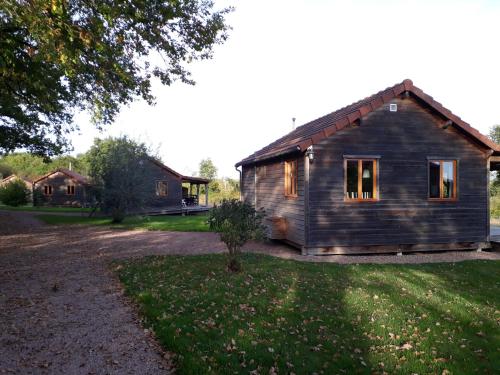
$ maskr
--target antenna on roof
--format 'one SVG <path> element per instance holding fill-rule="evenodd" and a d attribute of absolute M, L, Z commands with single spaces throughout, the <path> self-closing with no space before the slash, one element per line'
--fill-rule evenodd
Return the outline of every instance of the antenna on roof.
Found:
<path fill-rule="evenodd" d="M 292 129 L 294 130 L 295 129 L 295 125 L 296 119 L 297 118 L 293 117 L 292 120 L 293 125 L 292 123 Z"/>

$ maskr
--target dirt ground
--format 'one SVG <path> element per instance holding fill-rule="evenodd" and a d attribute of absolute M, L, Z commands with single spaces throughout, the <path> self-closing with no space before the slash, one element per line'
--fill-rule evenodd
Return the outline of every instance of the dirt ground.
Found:
<path fill-rule="evenodd" d="M 168 354 L 162 352 L 148 333 L 141 328 L 137 315 L 122 294 L 120 287 L 109 268 L 109 262 L 114 259 L 152 255 L 218 253 L 226 250 L 215 233 L 153 232 L 109 229 L 102 227 L 64 226 L 59 227 L 42 225 L 29 213 L 0 211 L 0 373 L 37 374 L 168 374 L 174 371 Z M 302 261 L 352 263 L 404 263 L 458 261 L 469 259 L 500 259 L 500 253 L 457 252 L 442 254 L 393 256 L 351 256 L 303 257 L 296 250 L 281 244 L 254 244 L 246 246 L 250 250 Z"/>

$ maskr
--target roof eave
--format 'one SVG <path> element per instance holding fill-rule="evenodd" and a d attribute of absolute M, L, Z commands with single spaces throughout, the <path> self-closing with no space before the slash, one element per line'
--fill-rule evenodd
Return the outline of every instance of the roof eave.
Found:
<path fill-rule="evenodd" d="M 267 154 L 254 158 L 246 158 L 235 164 L 235 167 L 244 166 L 254 164 L 265 161 L 299 152 L 306 151 L 300 146 L 303 144 L 298 144 L 291 147 L 281 150 Z"/>

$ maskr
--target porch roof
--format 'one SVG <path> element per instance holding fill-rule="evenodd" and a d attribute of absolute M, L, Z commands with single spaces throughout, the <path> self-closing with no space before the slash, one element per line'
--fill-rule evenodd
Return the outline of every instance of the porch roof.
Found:
<path fill-rule="evenodd" d="M 490 170 L 493 171 L 500 171 L 500 153 L 496 152 L 490 157 Z"/>
<path fill-rule="evenodd" d="M 182 182 L 186 182 L 194 184 L 208 184 L 210 180 L 205 178 L 200 177 L 186 176 L 181 176 L 181 178 Z"/>

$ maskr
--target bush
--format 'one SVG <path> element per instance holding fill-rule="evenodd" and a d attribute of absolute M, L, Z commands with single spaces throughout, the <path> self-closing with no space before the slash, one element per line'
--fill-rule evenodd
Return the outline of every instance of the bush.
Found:
<path fill-rule="evenodd" d="M 497 195 L 490 198 L 490 214 L 492 218 L 500 218 L 500 195 Z"/>
<path fill-rule="evenodd" d="M 18 206 L 28 204 L 30 196 L 31 193 L 23 181 L 19 180 L 14 180 L 0 188 L 0 201 L 7 205 L 12 206 Z"/>
<path fill-rule="evenodd" d="M 233 272 L 237 272 L 241 270 L 241 264 L 239 259 L 240 249 L 248 240 L 264 238 L 264 229 L 262 222 L 265 215 L 263 210 L 256 211 L 250 204 L 234 199 L 229 200 L 223 200 L 221 204 L 211 209 L 209 215 L 209 226 L 211 230 L 219 232 L 221 241 L 225 243 L 229 251 L 228 270 Z"/>

